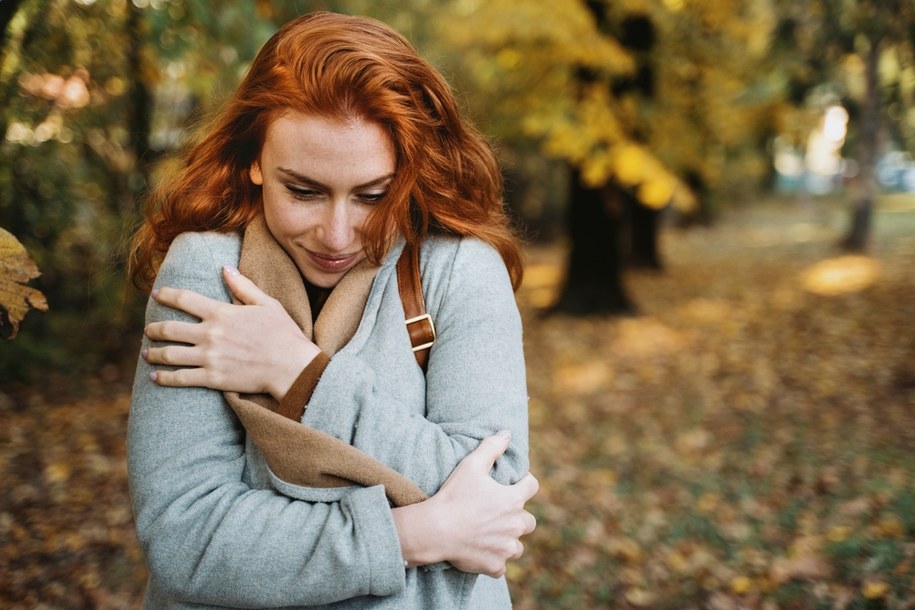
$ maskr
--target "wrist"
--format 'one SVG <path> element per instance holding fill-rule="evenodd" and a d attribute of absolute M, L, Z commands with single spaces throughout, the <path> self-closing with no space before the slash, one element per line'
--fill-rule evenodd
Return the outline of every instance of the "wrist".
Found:
<path fill-rule="evenodd" d="M 284 350 L 282 360 L 276 366 L 272 367 L 271 375 L 268 381 L 267 391 L 278 401 L 282 401 L 296 380 L 302 372 L 314 359 L 320 353 L 320 349 L 313 343 L 303 338 L 303 342 L 294 349 Z"/>
<path fill-rule="evenodd" d="M 422 502 L 392 509 L 392 514 L 400 543 L 403 557 L 409 567 L 432 564 L 447 560 L 447 554 L 445 550 L 447 545 L 446 538 L 447 528 L 442 527 L 442 523 L 433 497 Z"/>

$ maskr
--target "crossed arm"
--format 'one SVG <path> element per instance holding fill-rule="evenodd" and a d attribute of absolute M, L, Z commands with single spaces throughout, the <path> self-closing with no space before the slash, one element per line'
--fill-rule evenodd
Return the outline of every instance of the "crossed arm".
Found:
<path fill-rule="evenodd" d="M 198 387 L 245 392 L 267 392 L 280 399 L 303 367 L 319 350 L 303 336 L 278 304 L 241 276 L 229 273 L 225 277 L 226 284 L 245 306 L 234 306 L 220 300 L 220 295 L 205 296 L 190 290 L 162 286 L 156 293 L 152 311 L 184 312 L 189 315 L 152 316 L 146 331 L 149 339 L 181 343 L 162 346 L 148 344 L 144 352 L 146 383 L 152 393 L 204 392 Z M 447 561 L 464 571 L 501 576 L 507 560 L 520 556 L 523 548 L 519 538 L 534 529 L 534 518 L 522 506 L 537 490 L 537 481 L 528 473 L 514 485 L 502 485 L 489 476 L 491 467 L 508 447 L 510 439 L 504 434 L 485 438 L 478 448 L 460 462 L 435 495 L 420 504 L 389 510 L 399 554 L 412 566 Z M 299 513 L 289 524 L 273 526 L 280 530 L 289 526 L 302 533 L 319 512 L 328 520 L 327 506 L 314 507 L 300 501 L 291 501 L 294 510 L 281 510 L 284 515 Z M 354 506 L 330 507 L 330 511 L 347 512 L 352 522 L 344 527 L 355 541 L 359 519 L 377 520 L 378 516 L 361 516 Z M 309 583 L 312 596 L 284 598 L 283 603 L 325 603 L 330 597 L 319 595 L 320 583 Z M 356 579 L 343 598 L 364 593 L 386 594 L 392 591 L 367 585 Z M 147 498 L 141 515 L 162 516 L 170 509 Z M 224 473 L 225 480 L 219 487 L 239 484 L 240 474 Z M 142 485 L 143 471 L 156 472 L 148 465 L 134 468 L 136 484 Z M 198 558 L 199 565 L 206 566 L 213 553 L 207 553 Z M 259 545 L 256 535 L 241 543 L 251 547 Z M 136 420 L 141 429 L 146 411 L 142 409 Z M 214 601 L 197 589 L 196 599 Z M 258 536 L 271 535 L 268 523 Z M 297 354 L 294 366 L 287 366 L 293 359 L 286 354 Z M 248 490 L 256 496 L 273 492 Z M 227 499 L 222 504 L 235 508 L 235 502 Z M 181 412 L 196 408 L 188 403 Z M 271 498 L 266 503 L 271 504 L 280 498 Z M 195 577 L 182 584 L 193 584 Z M 295 560 L 308 562 L 307 556 Z"/>

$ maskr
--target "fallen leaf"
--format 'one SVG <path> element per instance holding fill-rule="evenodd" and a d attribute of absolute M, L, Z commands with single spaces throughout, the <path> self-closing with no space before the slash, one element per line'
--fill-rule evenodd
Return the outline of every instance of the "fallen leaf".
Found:
<path fill-rule="evenodd" d="M 652 592 L 640 587 L 635 587 L 626 591 L 625 596 L 626 601 L 633 606 L 638 607 L 646 607 L 651 605 L 655 602 L 656 597 Z"/>
<path fill-rule="evenodd" d="M 753 584 L 753 580 L 746 576 L 737 576 L 732 579 L 730 583 L 731 590 L 738 595 L 744 595 L 749 592 Z"/>
<path fill-rule="evenodd" d="M 871 600 L 879 599 L 885 596 L 889 588 L 887 583 L 880 581 L 870 581 L 863 583 L 861 592 L 864 598 Z"/>
<path fill-rule="evenodd" d="M 830 577 L 832 573 L 832 567 L 825 557 L 815 554 L 805 554 L 791 558 L 781 558 L 773 562 L 770 575 L 771 579 L 777 583 L 783 583 L 791 580 L 818 579 L 825 579 Z"/>

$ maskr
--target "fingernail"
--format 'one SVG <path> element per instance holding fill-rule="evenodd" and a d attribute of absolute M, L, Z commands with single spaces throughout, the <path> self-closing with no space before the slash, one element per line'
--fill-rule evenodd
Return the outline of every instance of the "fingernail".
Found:
<path fill-rule="evenodd" d="M 223 267 L 224 271 L 224 272 L 230 275 L 235 276 L 239 275 L 239 271 L 236 267 L 229 265 L 227 265 Z"/>
<path fill-rule="evenodd" d="M 157 372 L 154 371 L 149 373 L 149 378 L 154 382 L 158 381 L 157 380 Z"/>
<path fill-rule="evenodd" d="M 151 296 L 153 299 L 157 299 L 159 293 L 159 289 L 158 288 L 151 290 Z"/>
<path fill-rule="evenodd" d="M 148 354 L 148 350 L 147 348 L 143 348 L 141 351 L 141 356 L 145 361 L 147 358 Z"/>
<path fill-rule="evenodd" d="M 511 438 L 511 431 L 507 429 L 503 429 L 496 432 L 496 436 L 498 436 L 502 438 Z"/>

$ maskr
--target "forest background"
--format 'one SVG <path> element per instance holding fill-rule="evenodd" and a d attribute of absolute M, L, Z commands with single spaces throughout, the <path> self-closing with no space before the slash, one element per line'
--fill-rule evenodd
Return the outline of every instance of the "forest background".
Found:
<path fill-rule="evenodd" d="M 373 15 L 403 32 L 453 83 L 468 114 L 494 141 L 505 169 L 508 204 L 528 240 L 527 280 L 518 295 L 525 321 L 531 400 L 532 464 L 544 487 L 532 507 L 542 525 L 509 575 L 520 608 L 915 608 L 915 486 L 911 408 L 915 407 L 915 168 L 910 153 L 915 147 L 915 7 L 909 0 L 466 0 L 227 2 L 192 0 L 0 0 L 0 229 L 0 302 L 6 339 L 0 347 L 0 410 L 8 424 L 0 436 L 0 464 L 6 492 L 0 502 L 0 600 L 6 608 L 136 607 L 145 574 L 133 534 L 124 473 L 123 433 L 145 298 L 125 280 L 124 249 L 152 185 L 175 168 L 175 155 L 238 80 L 258 48 L 283 21 L 312 9 Z M 42 272 L 36 279 L 19 244 Z"/>

